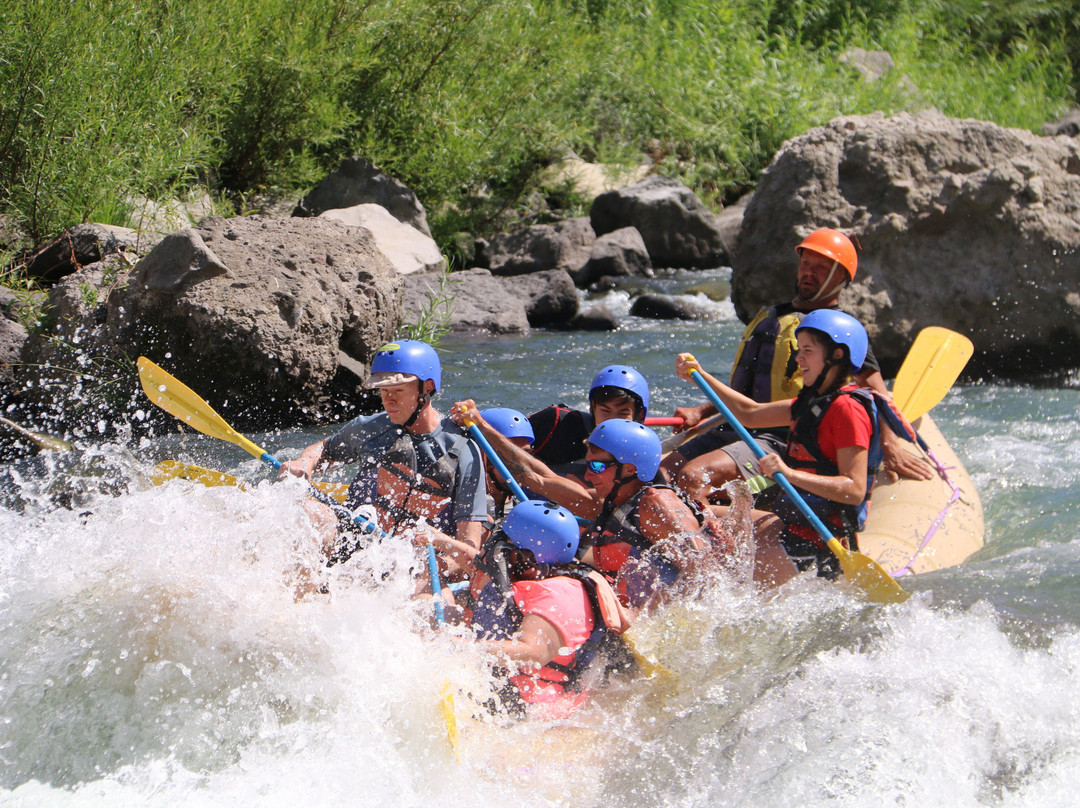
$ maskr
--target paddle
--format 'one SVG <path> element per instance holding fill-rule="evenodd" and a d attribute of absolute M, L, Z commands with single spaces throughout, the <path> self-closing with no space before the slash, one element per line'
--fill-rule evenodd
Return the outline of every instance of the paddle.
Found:
<path fill-rule="evenodd" d="M 440 698 L 440 710 L 446 729 L 448 740 L 459 764 L 461 761 L 460 739 L 456 721 L 456 714 L 453 693 L 448 682 L 443 682 Z M 427 545 L 427 565 L 433 594 L 437 627 L 442 627 L 445 623 L 444 605 L 435 549 L 433 544 L 429 541 Z"/>
<path fill-rule="evenodd" d="M 942 400 L 973 354 L 973 346 L 971 340 L 960 334 L 938 326 L 930 326 L 920 331 L 910 349 L 894 382 L 892 395 L 895 403 L 909 421 L 915 421 Z"/>
<path fill-rule="evenodd" d="M 143 389 L 152 402 L 198 431 L 234 444 L 278 470 L 281 465 L 280 461 L 234 430 L 201 398 L 186 386 L 145 357 L 139 357 L 137 364 Z M 451 745 L 460 761 L 460 750 L 452 694 L 444 684 L 440 707 Z M 443 600 L 434 548 L 429 542 L 427 559 L 434 599 L 437 623 L 441 626 L 444 622 Z M 382 538 L 386 535 L 372 522 L 357 513 L 352 520 L 366 532 L 375 533 Z M 312 484 L 312 493 L 315 498 L 328 504 L 338 504 Z"/>
<path fill-rule="evenodd" d="M 515 480 L 502 460 L 486 438 L 481 432 L 474 422 L 466 418 L 465 423 L 470 436 L 478 443 L 487 458 L 501 475 L 513 495 L 520 503 L 531 499 Z M 592 521 L 576 515 L 577 522 L 583 525 L 591 525 Z"/>
<path fill-rule="evenodd" d="M 73 448 L 71 444 L 61 439 L 42 433 L 31 431 L 0 415 L 0 423 L 19 436 L 33 443 L 39 450 L 63 452 L 69 451 Z"/>
<path fill-rule="evenodd" d="M 173 460 L 167 460 L 158 463 L 151 479 L 157 486 L 171 479 L 184 479 L 202 484 L 208 487 L 229 486 L 245 488 L 246 484 L 235 476 L 226 473 Z M 346 498 L 348 487 L 344 484 L 319 481 L 310 481 L 312 486 L 343 504 Z"/>
<path fill-rule="evenodd" d="M 837 556 L 844 574 L 851 582 L 865 591 L 871 601 L 884 603 L 900 603 L 910 596 L 880 565 L 868 556 L 848 550 L 830 532 L 782 473 L 776 473 L 773 478 L 804 515 L 833 553 Z M 690 375 L 693 380 L 756 456 L 760 459 L 766 454 L 745 428 L 735 418 L 730 410 L 697 370 L 691 370 Z"/>
<path fill-rule="evenodd" d="M 279 471 L 281 462 L 245 437 L 237 433 L 209 404 L 181 382 L 145 357 L 138 357 L 137 364 L 141 384 L 145 393 L 152 402 L 181 421 L 204 434 L 235 444 Z M 352 521 L 366 533 L 375 533 L 380 536 L 385 536 L 376 524 L 359 514 L 353 514 Z M 313 498 L 332 506 L 338 505 L 337 501 L 309 483 L 310 491 Z"/>

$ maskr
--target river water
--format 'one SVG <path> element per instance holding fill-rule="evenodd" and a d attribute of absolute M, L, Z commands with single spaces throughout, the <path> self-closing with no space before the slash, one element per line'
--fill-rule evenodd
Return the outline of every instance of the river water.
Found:
<path fill-rule="evenodd" d="M 873 606 L 819 580 L 800 580 L 771 596 L 719 582 L 701 598 L 652 616 L 641 628 L 657 644 L 662 672 L 615 679 L 568 723 L 505 728 L 471 720 L 462 691 L 483 687 L 487 669 L 475 650 L 451 632 L 431 630 L 426 605 L 410 600 L 404 547 L 374 547 L 353 570 L 336 568 L 332 598 L 296 604 L 288 582 L 295 565 L 314 558 L 302 484 L 272 482 L 264 466 L 229 444 L 200 435 L 163 432 L 133 443 L 83 447 L 79 462 L 50 458 L 4 466 L 5 496 L 0 514 L 0 803 L 12 805 L 383 805 L 480 804 L 606 806 L 850 805 L 1047 806 L 1075 804 L 1080 778 L 1080 429 L 1080 393 L 1073 387 L 1038 389 L 988 382 L 955 387 L 933 414 L 974 479 L 986 511 L 986 547 L 959 567 L 904 580 L 914 596 L 903 605 Z M 608 334 L 559 334 L 443 344 L 445 405 L 460 396 L 528 411 L 558 401 L 580 407 L 594 371 L 611 362 L 632 364 L 652 380 L 653 415 L 697 399 L 671 372 L 675 352 L 690 348 L 711 368 L 726 368 L 741 330 L 729 302 L 712 304 L 712 323 L 656 323 L 626 317 L 622 331 Z M 155 462 L 171 458 L 225 470 L 250 483 L 246 489 L 148 481 Z M 321 433 L 296 431 L 250 436 L 270 451 L 288 458 Z M 452 754 L 440 708 L 445 687 L 458 694 L 461 759 Z M 690 282 L 680 276 L 665 283 L 677 291 Z M 626 312 L 625 294 L 609 301 Z"/>

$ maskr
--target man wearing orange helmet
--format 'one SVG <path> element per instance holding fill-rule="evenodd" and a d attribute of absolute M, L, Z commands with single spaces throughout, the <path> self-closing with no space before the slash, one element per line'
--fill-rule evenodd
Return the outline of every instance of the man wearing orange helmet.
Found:
<path fill-rule="evenodd" d="M 730 387 L 760 403 L 794 398 L 802 388 L 802 376 L 795 359 L 797 349 L 795 331 L 805 314 L 818 309 L 838 308 L 839 293 L 856 278 L 857 256 L 854 244 L 846 235 L 829 227 L 810 232 L 796 248 L 799 259 L 796 276 L 796 292 L 794 300 L 761 309 L 745 329 L 730 377 Z M 661 470 L 693 499 L 705 503 L 710 495 L 727 482 L 740 476 L 755 476 L 757 467 L 754 456 L 726 424 L 688 441 L 666 457 Z M 887 428 L 881 431 L 886 470 L 913 479 L 931 479 L 932 471 L 926 463 L 897 447 L 893 433 Z M 889 396 L 876 359 L 870 349 L 856 383 Z M 786 429 L 756 431 L 755 438 L 767 452 L 781 452 L 787 441 Z M 675 415 L 684 418 L 683 431 L 716 412 L 710 403 L 698 406 L 676 408 Z"/>

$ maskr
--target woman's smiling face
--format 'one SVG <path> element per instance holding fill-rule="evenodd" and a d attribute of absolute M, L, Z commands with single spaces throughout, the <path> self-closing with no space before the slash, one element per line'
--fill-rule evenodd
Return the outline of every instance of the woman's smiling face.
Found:
<path fill-rule="evenodd" d="M 797 337 L 798 352 L 795 360 L 802 372 L 804 385 L 815 385 L 825 365 L 826 353 L 826 347 L 814 331 L 807 329 L 798 332 Z"/>

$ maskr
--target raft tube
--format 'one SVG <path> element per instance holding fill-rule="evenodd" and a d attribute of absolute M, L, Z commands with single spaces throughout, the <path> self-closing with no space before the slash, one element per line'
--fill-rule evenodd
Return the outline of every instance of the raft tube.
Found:
<path fill-rule="evenodd" d="M 984 519 L 981 501 L 968 473 L 930 417 L 926 414 L 912 424 L 929 449 L 926 453 L 913 444 L 901 443 L 911 452 L 925 457 L 939 472 L 929 481 L 904 479 L 891 483 L 883 472 L 878 474 L 871 499 L 866 529 L 858 535 L 859 550 L 872 558 L 896 578 L 956 566 L 982 547 L 984 542 Z"/>

